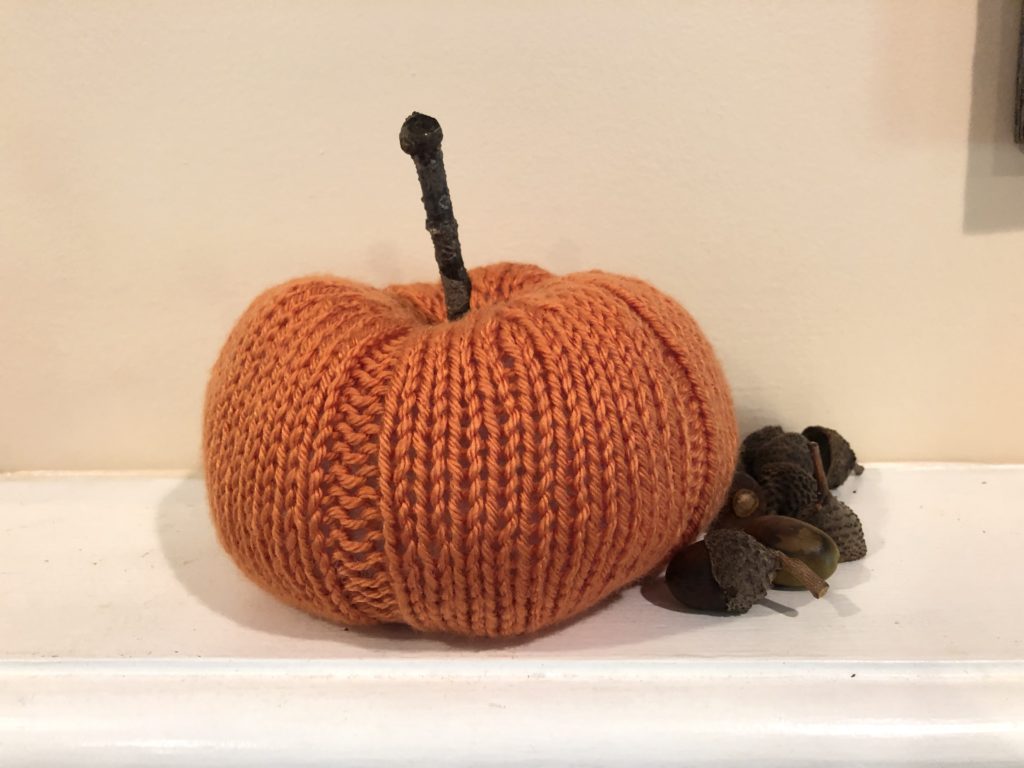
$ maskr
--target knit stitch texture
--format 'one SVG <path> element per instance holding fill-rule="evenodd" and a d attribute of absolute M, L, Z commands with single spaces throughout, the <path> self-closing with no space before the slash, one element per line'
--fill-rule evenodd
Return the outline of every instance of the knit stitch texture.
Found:
<path fill-rule="evenodd" d="M 721 367 L 695 322 L 676 302 L 639 280 L 596 271 L 556 277 L 533 265 L 499 264 L 472 270 L 472 311 L 448 323 L 439 284 L 417 284 L 378 289 L 331 277 L 306 278 L 272 288 L 253 302 L 231 333 L 212 372 L 205 405 L 204 456 L 210 506 L 221 543 L 248 577 L 276 596 L 312 614 L 349 626 L 401 621 L 419 630 L 494 637 L 532 632 L 572 617 L 660 566 L 677 547 L 693 539 L 707 526 L 728 490 L 738 441 L 731 398 Z"/>

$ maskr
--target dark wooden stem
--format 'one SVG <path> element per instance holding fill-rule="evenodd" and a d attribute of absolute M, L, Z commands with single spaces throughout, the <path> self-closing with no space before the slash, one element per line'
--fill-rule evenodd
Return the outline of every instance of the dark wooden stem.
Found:
<path fill-rule="evenodd" d="M 819 445 L 814 441 L 810 441 L 809 446 L 819 493 L 819 504 L 825 503 L 831 495 L 830 492 L 826 473 L 824 468 Z"/>
<path fill-rule="evenodd" d="M 471 289 L 470 279 L 465 268 L 444 167 L 441 146 L 443 135 L 438 120 L 414 111 L 403 123 L 399 136 L 401 149 L 411 156 L 414 162 L 423 194 L 422 199 L 427 216 L 426 227 L 432 240 L 443 287 L 448 320 L 458 319 L 469 310 Z"/>
<path fill-rule="evenodd" d="M 828 591 L 830 585 L 822 579 L 808 566 L 803 561 L 776 550 L 779 560 L 779 569 L 793 577 L 816 598 L 822 598 Z"/>

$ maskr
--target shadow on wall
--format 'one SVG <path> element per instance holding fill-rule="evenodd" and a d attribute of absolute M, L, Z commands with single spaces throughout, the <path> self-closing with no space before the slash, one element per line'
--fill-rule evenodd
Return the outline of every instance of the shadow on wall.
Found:
<path fill-rule="evenodd" d="M 977 25 L 972 78 L 972 90 L 963 228 L 966 235 L 1024 228 L 1024 153 L 1013 141 L 1014 108 L 1021 11 L 1021 0 L 977 0 Z"/>

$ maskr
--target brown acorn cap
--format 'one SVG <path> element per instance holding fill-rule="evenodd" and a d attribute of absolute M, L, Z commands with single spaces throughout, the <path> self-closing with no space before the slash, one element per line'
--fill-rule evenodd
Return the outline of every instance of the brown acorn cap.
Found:
<path fill-rule="evenodd" d="M 760 475 L 762 488 L 771 514 L 799 517 L 799 513 L 806 507 L 815 503 L 818 498 L 817 487 L 814 476 L 801 467 L 791 463 L 780 462 L 762 466 Z"/>
<path fill-rule="evenodd" d="M 839 562 L 847 562 L 857 560 L 866 556 L 867 550 L 863 529 L 860 519 L 849 506 L 833 497 L 808 521 L 825 532 L 835 541 L 840 553 Z"/>
<path fill-rule="evenodd" d="M 734 613 L 745 613 L 753 604 L 766 595 L 774 576 L 780 565 L 778 553 L 765 547 L 747 533 L 733 529 L 719 529 L 709 533 L 704 540 L 711 562 L 712 574 L 724 593 L 727 610 Z"/>
<path fill-rule="evenodd" d="M 809 426 L 802 431 L 803 436 L 819 445 L 825 469 L 829 487 L 835 489 L 842 485 L 851 473 L 860 475 L 863 471 L 863 467 L 858 464 L 855 453 L 847 440 L 837 431 L 830 428 L 819 426 Z"/>
<path fill-rule="evenodd" d="M 769 503 L 761 484 L 751 476 L 741 470 L 737 470 L 734 474 L 732 483 L 723 505 L 711 526 L 713 528 L 734 528 L 741 527 L 744 522 L 753 517 L 768 514 Z"/>
<path fill-rule="evenodd" d="M 768 425 L 757 430 L 749 434 L 742 442 L 740 449 L 740 467 L 750 473 L 751 471 L 751 461 L 754 453 L 760 449 L 763 445 L 771 440 L 784 434 L 783 427 L 776 425 Z"/>
<path fill-rule="evenodd" d="M 749 472 L 760 481 L 762 469 L 768 464 L 781 463 L 792 463 L 809 472 L 813 472 L 813 466 L 808 446 L 809 442 L 802 434 L 791 432 L 776 437 L 764 443 L 755 451 L 751 454 Z"/>
<path fill-rule="evenodd" d="M 820 445 L 812 441 L 809 446 L 818 492 L 818 498 L 816 503 L 800 511 L 799 518 L 816 526 L 830 536 L 835 542 L 839 550 L 839 562 L 846 562 L 863 558 L 866 554 L 867 550 L 861 522 L 851 508 L 834 497 L 829 489 Z"/>

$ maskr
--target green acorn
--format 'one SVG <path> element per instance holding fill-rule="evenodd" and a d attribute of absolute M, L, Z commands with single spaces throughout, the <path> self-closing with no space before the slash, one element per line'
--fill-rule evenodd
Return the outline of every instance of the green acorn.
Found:
<path fill-rule="evenodd" d="M 777 515 L 768 515 L 748 520 L 742 530 L 755 538 L 765 546 L 802 561 L 822 579 L 827 579 L 834 573 L 840 560 L 840 553 L 836 542 L 824 531 L 812 524 L 792 517 Z M 789 573 L 779 570 L 772 581 L 777 586 L 802 587 Z"/>

